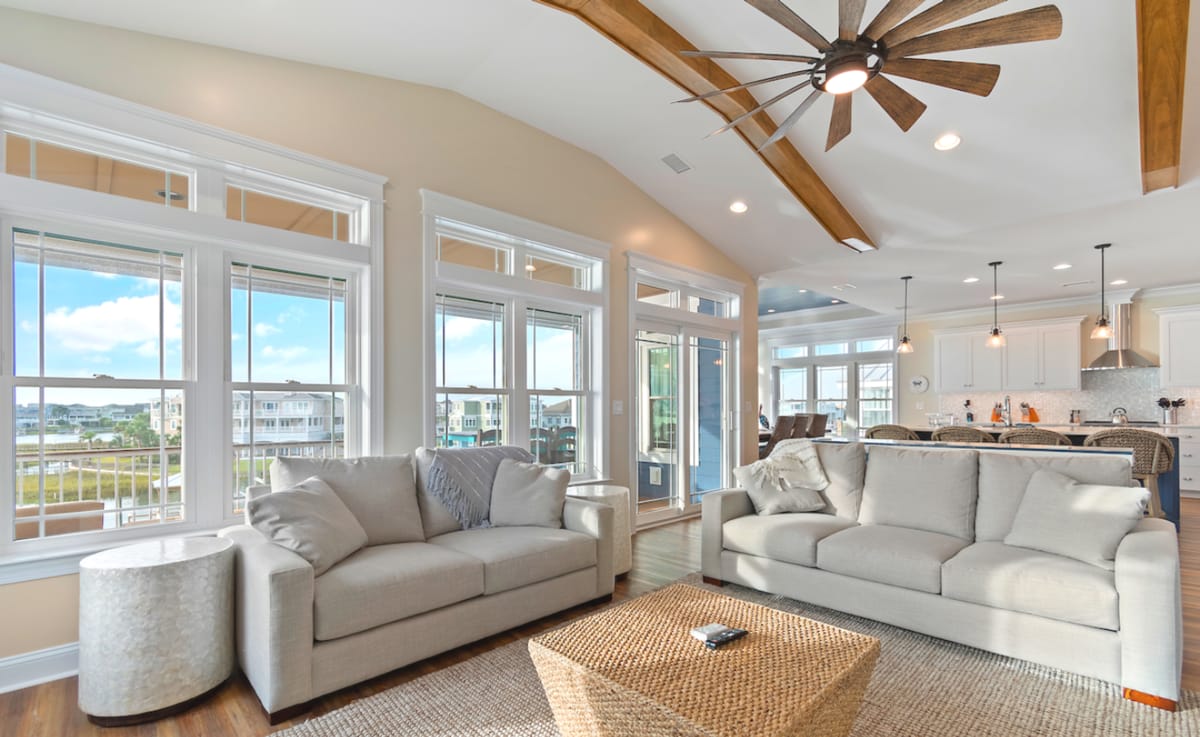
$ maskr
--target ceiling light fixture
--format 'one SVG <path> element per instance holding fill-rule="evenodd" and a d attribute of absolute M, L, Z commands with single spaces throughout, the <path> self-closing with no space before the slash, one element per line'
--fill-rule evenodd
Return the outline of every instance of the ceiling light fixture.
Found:
<path fill-rule="evenodd" d="M 1113 286 L 1120 286 L 1124 285 L 1128 283 L 1128 281 L 1124 279 L 1117 279 L 1108 283 Z"/>
<path fill-rule="evenodd" d="M 777 309 L 773 308 L 769 308 L 765 311 L 768 313 L 775 313 Z"/>
<path fill-rule="evenodd" d="M 997 301 L 1005 299 L 1005 296 L 1001 294 L 995 294 L 990 297 L 991 300 L 993 300 Z"/>
<path fill-rule="evenodd" d="M 1107 315 L 1105 287 L 1105 251 L 1112 245 L 1109 243 L 1096 245 L 1094 248 L 1100 252 L 1101 258 L 1101 302 L 1100 313 L 1095 325 L 1091 333 L 1091 338 L 1107 340 L 1113 336 L 1113 329 L 1109 322 Z"/>
<path fill-rule="evenodd" d="M 902 337 L 897 347 L 897 354 L 908 354 L 912 353 L 914 349 L 913 345 L 908 336 L 907 309 L 908 311 L 908 285 L 913 276 L 905 276 L 901 278 L 904 283 L 904 320 Z"/>
<path fill-rule="evenodd" d="M 964 283 L 970 284 L 979 282 L 981 280 L 977 277 L 968 277 L 963 280 L 963 284 Z"/>
<path fill-rule="evenodd" d="M 809 291 L 806 289 L 800 289 L 799 288 L 798 293 L 803 294 L 807 293 Z"/>
<path fill-rule="evenodd" d="M 840 304 L 841 302 L 840 300 L 836 299 L 832 299 L 831 302 L 831 304 Z"/>
<path fill-rule="evenodd" d="M 993 295 L 993 326 L 986 341 L 987 347 L 1000 348 L 1006 344 L 1006 340 L 998 324 L 998 287 L 998 266 L 1004 262 L 996 261 L 988 264 L 993 270 L 993 280 L 994 284 Z"/>
<path fill-rule="evenodd" d="M 939 151 L 949 151 L 958 147 L 962 141 L 961 137 L 955 133 L 951 132 L 947 132 L 938 137 L 933 144 L 934 148 Z"/>
<path fill-rule="evenodd" d="M 533 263 L 527 263 L 525 266 L 525 270 L 528 272 L 534 272 L 538 269 L 537 268 Z"/>
<path fill-rule="evenodd" d="M 748 211 L 748 205 L 744 201 L 738 200 L 731 203 L 729 206 L 730 211 L 736 214 L 742 214 Z"/>
<path fill-rule="evenodd" d="M 155 193 L 158 198 L 163 199 L 168 199 L 173 202 L 184 200 L 184 195 L 178 192 L 172 191 L 168 192 L 167 190 L 157 190 Z"/>
<path fill-rule="evenodd" d="M 826 79 L 821 87 L 824 91 L 834 95 L 839 95 L 852 92 L 860 88 L 868 81 L 869 75 L 866 57 L 859 54 L 852 54 L 845 57 L 831 61 L 826 66 Z"/>
<path fill-rule="evenodd" d="M 1067 263 L 1059 263 L 1052 268 L 1055 270 L 1064 270 L 1072 268 L 1072 265 Z"/>

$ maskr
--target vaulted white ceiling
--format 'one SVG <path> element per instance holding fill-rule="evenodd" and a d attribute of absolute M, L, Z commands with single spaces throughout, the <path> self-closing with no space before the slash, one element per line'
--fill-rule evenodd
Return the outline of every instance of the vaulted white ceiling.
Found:
<path fill-rule="evenodd" d="M 580 21 L 531 0 L 291 0 L 207 0 L 203 3 L 166 3 L 147 0 L 0 0 L 1 5 L 448 88 L 580 146 L 603 158 L 766 283 L 823 291 L 848 281 L 859 287 L 845 299 L 871 309 L 891 313 L 900 299 L 900 275 L 913 274 L 913 306 L 923 312 L 988 304 L 987 261 L 1002 260 L 1002 290 L 1012 302 L 1084 295 L 1099 289 L 1094 243 L 1110 241 L 1109 274 L 1139 288 L 1200 281 L 1193 226 L 1200 203 L 1200 130 L 1187 129 L 1200 93 L 1200 70 L 1188 74 L 1181 189 L 1142 196 L 1139 160 L 1134 2 L 1056 1 L 1065 18 L 1063 36 L 1055 41 L 938 55 L 1003 65 L 1000 81 L 989 98 L 981 98 L 907 80 L 896 80 L 930 107 L 909 133 L 902 133 L 866 94 L 856 93 L 852 135 L 830 152 L 823 151 L 831 104 L 822 99 L 788 136 L 878 244 L 879 251 L 860 255 L 836 244 L 739 139 L 731 135 L 703 138 L 724 122 L 701 105 L 671 105 L 683 92 Z M 807 53 L 807 46 L 740 0 L 642 0 L 700 48 Z M 836 0 L 792 0 L 791 6 L 827 36 L 836 28 Z M 786 70 L 773 62 L 723 62 L 735 77 L 746 80 Z M 931 141 L 948 129 L 958 132 L 965 142 L 953 152 L 936 152 Z M 1011 0 L 970 21 L 1032 7 L 1036 0 Z M 678 176 L 659 160 L 675 152 L 694 168 Z M 751 210 L 740 217 L 727 211 L 732 199 L 746 200 Z M 770 110 L 778 121 L 799 101 L 788 101 Z M 780 89 L 765 85 L 753 91 L 761 101 Z M 873 17 L 885 0 L 868 0 L 867 18 Z M 1193 41 L 1190 66 L 1200 63 L 1200 47 Z M 1050 270 L 1063 260 L 1076 266 L 1068 272 Z M 984 278 L 976 286 L 961 283 L 967 275 Z"/>

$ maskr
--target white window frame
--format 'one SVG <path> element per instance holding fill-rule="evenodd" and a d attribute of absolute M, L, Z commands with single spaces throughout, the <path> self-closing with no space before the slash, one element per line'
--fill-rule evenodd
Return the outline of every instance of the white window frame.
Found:
<path fill-rule="evenodd" d="M 382 331 L 383 177 L 270 144 L 5 65 L 0 65 L 0 128 L 31 137 L 189 175 L 189 208 L 177 208 L 3 173 L 3 149 L 0 145 L 0 262 L 0 302 L 8 304 L 0 321 L 0 388 L 9 392 L 0 426 L 0 446 L 13 448 L 12 264 L 11 233 L 13 226 L 184 253 L 184 454 L 185 522 L 11 542 L 14 492 L 10 481 L 0 505 L 0 584 L 76 572 L 79 558 L 96 551 L 138 539 L 208 533 L 240 519 L 232 515 L 232 474 L 221 473 L 220 493 L 214 492 L 211 474 L 200 471 L 220 461 L 222 468 L 232 468 L 232 429 L 227 262 L 229 258 L 258 265 L 327 273 L 355 280 L 354 309 L 348 296 L 346 351 L 356 350 L 357 383 L 365 396 L 355 430 L 360 453 L 382 453 L 383 425 L 383 336 Z M 225 219 L 225 184 L 238 182 L 257 191 L 269 187 L 282 196 L 352 213 L 352 230 L 361 242 L 356 244 Z M 0 452 L 0 479 L 13 479 L 14 457 Z"/>
<path fill-rule="evenodd" d="M 438 293 L 504 303 L 508 404 L 509 435 L 504 443 L 529 448 L 529 423 L 516 421 L 528 413 L 529 395 L 525 349 L 527 308 L 584 315 L 581 339 L 581 386 L 586 390 L 580 411 L 586 426 L 586 461 L 581 448 L 577 448 L 577 462 L 586 463 L 590 473 L 572 476 L 572 484 L 594 483 L 607 479 L 609 463 L 607 396 L 609 391 L 607 320 L 609 313 L 609 245 L 581 235 L 428 190 L 421 190 L 423 226 L 423 275 L 424 285 L 423 342 L 425 357 L 423 372 L 423 437 L 428 445 L 434 444 L 436 429 L 435 404 L 435 298 Z M 511 251 L 506 274 L 438 261 L 438 234 L 447 234 Z M 575 288 L 529 278 L 524 269 L 526 255 L 589 269 L 587 288 Z"/>
<path fill-rule="evenodd" d="M 691 362 L 689 337 L 728 339 L 727 352 L 731 364 L 726 367 L 728 380 L 724 399 L 726 410 L 726 444 L 723 462 L 724 483 L 729 485 L 733 468 L 740 457 L 741 406 L 741 306 L 744 288 L 740 282 L 670 263 L 636 252 L 627 252 L 629 364 L 628 423 L 630 498 L 630 514 L 640 529 L 676 518 L 698 514 L 699 504 L 689 504 L 690 492 L 677 478 L 678 492 L 683 501 L 682 509 L 668 509 L 642 514 L 638 513 L 638 465 L 642 457 L 638 442 L 638 357 L 635 342 L 639 328 L 678 334 L 680 357 L 678 382 L 680 412 L 691 397 L 691 377 L 682 371 Z M 676 306 L 670 307 L 639 301 L 636 296 L 639 282 L 679 293 Z M 693 296 L 720 300 L 727 305 L 725 317 L 707 315 L 688 310 L 688 298 Z M 689 462 L 691 455 L 691 433 L 678 432 L 678 462 L 681 468 Z"/>

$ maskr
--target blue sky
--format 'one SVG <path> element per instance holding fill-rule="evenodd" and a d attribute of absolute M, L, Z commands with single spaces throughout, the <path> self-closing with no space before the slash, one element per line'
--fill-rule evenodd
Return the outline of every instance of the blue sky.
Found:
<path fill-rule="evenodd" d="M 183 330 L 182 287 L 178 280 L 164 282 L 162 289 L 157 279 L 126 273 L 106 273 L 101 265 L 92 270 L 51 265 L 45 266 L 45 375 L 51 377 L 87 378 L 100 373 L 119 378 L 159 379 L 160 315 L 161 307 L 166 380 L 183 378 Z M 327 296 L 254 292 L 252 324 L 246 325 L 246 291 L 235 289 L 232 302 L 231 333 L 234 381 L 283 382 L 289 380 L 315 383 L 344 382 L 344 302 L 334 301 L 335 338 L 330 346 L 330 303 Z M 38 298 L 37 263 L 14 262 L 14 308 L 15 368 L 18 375 L 37 376 Z M 130 401 L 131 390 L 59 389 L 47 401 L 96 405 Z M 253 377 L 247 377 L 247 347 L 253 345 Z M 330 350 L 334 353 L 335 374 L 330 376 Z M 147 402 L 157 392 L 144 391 Z"/>

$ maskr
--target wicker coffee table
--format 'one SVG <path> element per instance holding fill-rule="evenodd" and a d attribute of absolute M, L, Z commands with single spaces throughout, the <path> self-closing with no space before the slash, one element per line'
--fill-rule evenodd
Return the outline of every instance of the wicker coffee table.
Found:
<path fill-rule="evenodd" d="M 878 639 L 678 583 L 531 639 L 529 649 L 563 737 L 630 735 L 693 735 L 741 737 L 792 735 L 844 737 L 851 729 L 879 653 Z M 712 651 L 689 635 L 690 628 L 714 622 L 749 629 L 750 635 Z"/>

